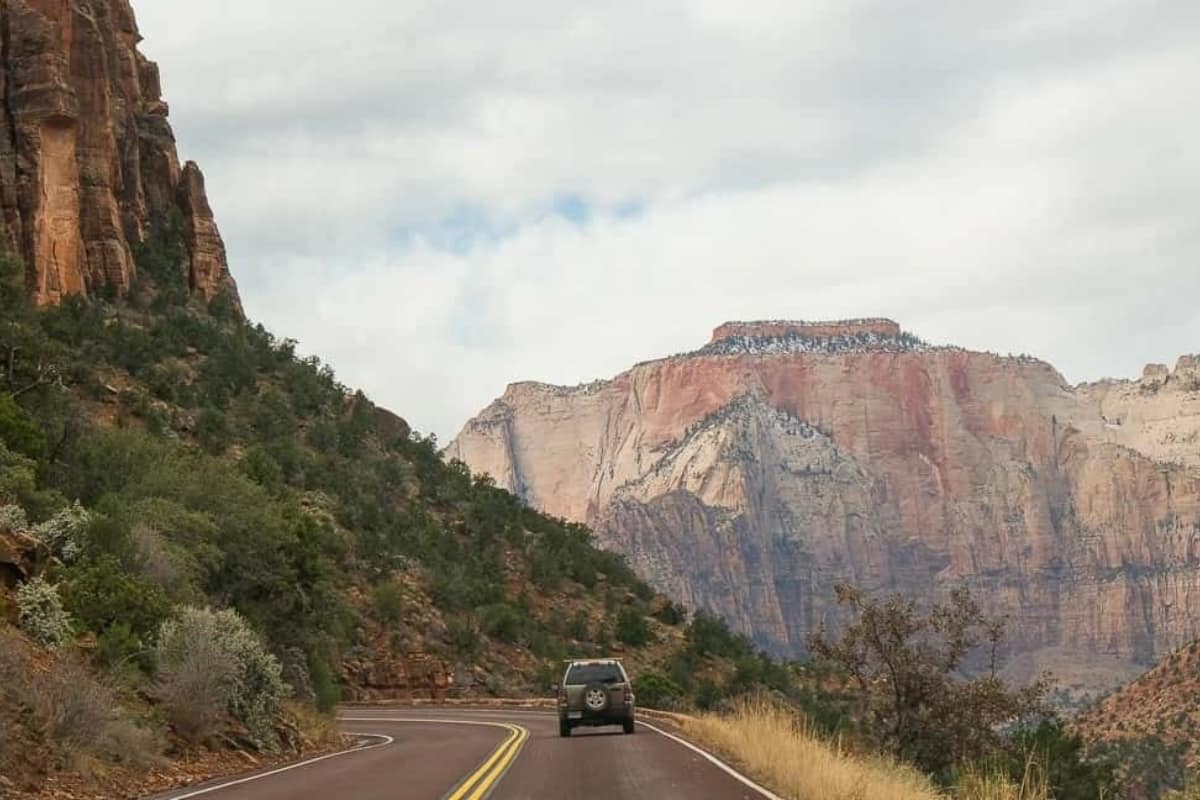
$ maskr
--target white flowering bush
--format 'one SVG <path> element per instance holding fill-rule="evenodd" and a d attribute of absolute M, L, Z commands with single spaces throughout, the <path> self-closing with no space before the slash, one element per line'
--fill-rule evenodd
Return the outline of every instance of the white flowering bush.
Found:
<path fill-rule="evenodd" d="M 19 586 L 16 595 L 19 625 L 28 635 L 48 649 L 55 650 L 71 641 L 72 631 L 71 619 L 64 608 L 60 597 L 56 588 L 41 578 L 35 578 Z"/>
<path fill-rule="evenodd" d="M 236 611 L 187 608 L 182 609 L 176 618 L 163 623 L 158 636 L 159 694 L 173 719 L 186 724 L 198 715 L 212 717 L 213 711 L 224 711 L 245 725 L 260 746 L 271 748 L 277 744 L 272 724 L 289 689 L 283 678 L 280 661 L 267 650 L 262 640 Z M 206 731 L 191 731 L 193 738 L 201 738 Z"/>
<path fill-rule="evenodd" d="M 36 526 L 33 530 L 34 535 L 43 541 L 60 560 L 67 564 L 75 563 L 82 555 L 86 544 L 87 531 L 91 522 L 91 514 L 77 502 L 60 511 L 50 519 Z"/>
<path fill-rule="evenodd" d="M 0 530 L 6 530 L 20 532 L 25 532 L 29 526 L 25 511 L 20 506 L 14 505 L 0 505 Z"/>

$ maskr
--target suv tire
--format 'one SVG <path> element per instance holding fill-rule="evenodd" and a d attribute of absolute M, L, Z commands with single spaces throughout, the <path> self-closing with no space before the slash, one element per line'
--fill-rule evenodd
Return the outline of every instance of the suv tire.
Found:
<path fill-rule="evenodd" d="M 596 683 L 586 685 L 584 692 L 584 702 L 587 712 L 594 714 L 599 714 L 605 712 L 609 707 L 610 703 L 608 689 L 604 684 Z"/>
<path fill-rule="evenodd" d="M 631 717 L 623 722 L 623 732 L 628 735 L 635 733 L 635 724 L 634 719 Z"/>
<path fill-rule="evenodd" d="M 560 720 L 559 725 L 559 736 L 565 738 L 571 736 L 571 726 L 569 722 L 565 720 Z"/>

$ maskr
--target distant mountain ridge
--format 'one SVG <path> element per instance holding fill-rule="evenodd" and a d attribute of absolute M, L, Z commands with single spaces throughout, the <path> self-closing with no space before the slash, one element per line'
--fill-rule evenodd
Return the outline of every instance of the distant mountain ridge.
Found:
<path fill-rule="evenodd" d="M 1061 665 L 1063 653 L 1100 654 L 1141 666 L 1200 635 L 1200 358 L 1184 356 L 1173 370 L 1153 365 L 1139 381 L 1109 381 L 1072 387 L 1046 362 L 929 345 L 888 319 L 827 322 L 726 322 L 699 351 L 639 364 L 612 379 L 572 389 L 520 382 L 463 427 L 446 452 L 493 477 L 542 511 L 593 524 L 605 545 L 624 553 L 653 584 L 694 607 L 711 607 L 772 651 L 797 656 L 818 621 L 837 618 L 831 603 L 833 584 L 843 579 L 872 590 L 929 598 L 963 581 L 983 595 L 991 609 L 1010 614 L 1012 647 L 1027 660 L 1045 648 Z"/>

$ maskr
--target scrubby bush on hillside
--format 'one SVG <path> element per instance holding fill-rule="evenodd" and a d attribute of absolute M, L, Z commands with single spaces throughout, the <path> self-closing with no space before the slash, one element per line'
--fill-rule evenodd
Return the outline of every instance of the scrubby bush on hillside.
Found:
<path fill-rule="evenodd" d="M 54 492 L 38 487 L 36 474 L 37 466 L 32 460 L 10 451 L 0 441 L 0 506 L 9 517 L 10 529 L 23 530 L 28 526 L 28 513 L 32 512 L 39 516 L 49 514 L 62 505 L 62 499 Z"/>
<path fill-rule="evenodd" d="M 48 661 L 39 657 L 39 668 L 34 670 L 34 656 L 26 642 L 13 632 L 0 626 L 0 735 L 0 769 L 4 768 L 9 757 L 17 754 L 7 752 L 11 739 L 35 738 L 40 744 L 40 757 L 70 760 L 99 758 L 112 762 L 143 765 L 156 758 L 161 749 L 156 732 L 136 725 L 119 706 L 113 692 L 100 683 L 85 669 L 68 657 L 58 656 Z"/>
<path fill-rule="evenodd" d="M 638 704 L 646 707 L 663 710 L 673 710 L 684 696 L 684 690 L 667 677 L 655 672 L 643 672 L 636 677 L 634 683 L 634 689 Z"/>
<path fill-rule="evenodd" d="M 0 530 L 6 530 L 20 532 L 26 532 L 29 528 L 29 524 L 27 515 L 23 508 L 14 504 L 0 505 Z"/>
<path fill-rule="evenodd" d="M 1020 782 L 1032 764 L 1036 766 L 1051 796 L 1056 800 L 1092 800 L 1115 796 L 1116 776 L 1113 764 L 1106 760 L 1092 757 L 1086 752 L 1085 743 L 1079 735 L 1071 732 L 1059 720 L 1046 720 L 1037 726 L 1020 729 L 1013 734 L 1008 759 L 1008 778 Z"/>
<path fill-rule="evenodd" d="M 283 681 L 281 665 L 241 616 L 232 610 L 211 611 L 207 609 L 183 608 L 176 618 L 163 623 L 158 636 L 157 657 L 160 673 L 158 693 L 174 726 L 183 735 L 198 741 L 211 734 L 221 714 L 225 713 L 245 725 L 260 746 L 270 747 L 276 744 L 272 724 L 289 689 Z"/>
<path fill-rule="evenodd" d="M 50 519 L 38 525 L 33 529 L 33 533 L 49 547 L 52 553 L 66 564 L 72 564 L 81 557 L 86 546 L 87 531 L 92 519 L 92 515 L 77 502 L 60 511 Z"/>
<path fill-rule="evenodd" d="M 92 631 L 102 638 L 105 646 L 102 656 L 111 663 L 137 657 L 146 650 L 151 639 L 171 611 L 171 603 L 165 591 L 136 572 L 125 569 L 117 559 L 111 556 L 103 556 L 95 560 L 82 563 L 68 571 L 63 586 L 63 600 L 72 617 L 83 630 Z"/>
<path fill-rule="evenodd" d="M 504 642 L 513 643 L 517 642 L 525 628 L 526 620 L 518 609 L 507 603 L 497 603 L 482 608 L 480 614 L 483 631 L 489 635 Z"/>
<path fill-rule="evenodd" d="M 32 638 L 48 649 L 53 650 L 60 648 L 71 640 L 72 630 L 71 620 L 64 607 L 56 587 L 39 577 L 22 584 L 17 591 L 16 600 L 21 628 Z"/>
<path fill-rule="evenodd" d="M 660 609 L 654 613 L 655 618 L 664 624 L 673 627 L 680 625 L 686 621 L 687 616 L 686 609 L 680 605 L 672 601 L 668 601 L 663 603 Z"/>
<path fill-rule="evenodd" d="M 34 458 L 40 457 L 45 449 L 45 436 L 36 419 L 22 408 L 10 394 L 0 394 L 0 441 L 13 451 Z"/>
<path fill-rule="evenodd" d="M 640 647 L 648 643 L 653 636 L 645 617 L 636 608 L 624 608 L 619 612 L 614 630 L 617 639 L 626 644 L 636 647 Z"/>
<path fill-rule="evenodd" d="M 1048 687 L 1042 682 L 1013 691 L 997 678 L 995 658 L 1003 632 L 1003 622 L 986 616 L 965 588 L 952 591 L 948 602 L 921 613 L 913 601 L 898 596 L 875 600 L 856 588 L 845 585 L 837 586 L 838 602 L 849 609 L 854 619 L 841 630 L 839 638 L 831 638 L 822 627 L 809 639 L 813 655 L 838 666 L 855 681 L 860 691 L 863 728 L 877 746 L 946 780 L 955 765 L 993 757 L 1006 749 L 1005 729 L 1049 714 L 1044 702 Z M 958 677 L 968 655 L 982 645 L 992 656 L 991 669 L 981 677 L 969 680 Z"/>

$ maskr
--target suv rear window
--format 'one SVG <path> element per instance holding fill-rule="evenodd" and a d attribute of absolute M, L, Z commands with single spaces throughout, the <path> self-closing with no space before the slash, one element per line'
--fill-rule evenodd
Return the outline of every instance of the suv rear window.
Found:
<path fill-rule="evenodd" d="M 624 681 L 624 677 L 619 667 L 614 664 L 581 664 L 572 666 L 569 670 L 565 681 L 566 685 L 579 685 L 593 683 L 619 683 Z"/>

